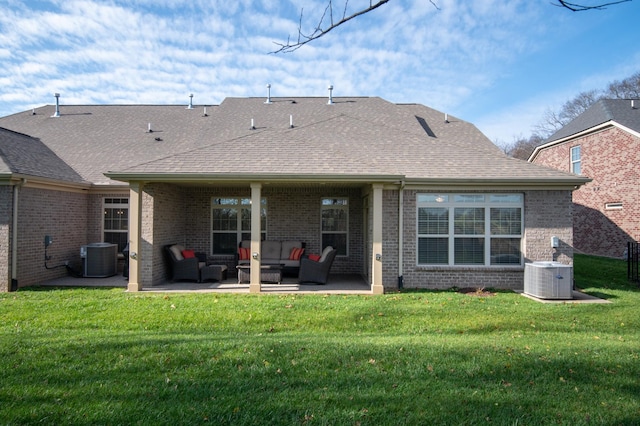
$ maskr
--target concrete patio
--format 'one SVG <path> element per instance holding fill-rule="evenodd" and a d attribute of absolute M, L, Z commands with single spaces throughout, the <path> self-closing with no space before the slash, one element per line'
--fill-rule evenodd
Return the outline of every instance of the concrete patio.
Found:
<path fill-rule="evenodd" d="M 291 293 L 304 294 L 371 294 L 371 288 L 359 275 L 331 275 L 327 285 L 299 284 L 296 277 L 284 277 L 281 284 L 262 284 L 262 293 L 269 294 Z M 236 276 L 232 276 L 225 280 L 200 283 L 184 281 L 178 282 L 166 282 L 155 286 L 144 288 L 142 292 L 195 292 L 228 293 L 249 293 L 249 284 L 238 284 Z M 101 278 L 77 278 L 69 276 L 43 282 L 41 286 L 62 287 L 120 287 L 126 290 L 128 280 L 120 274 L 111 277 Z"/>

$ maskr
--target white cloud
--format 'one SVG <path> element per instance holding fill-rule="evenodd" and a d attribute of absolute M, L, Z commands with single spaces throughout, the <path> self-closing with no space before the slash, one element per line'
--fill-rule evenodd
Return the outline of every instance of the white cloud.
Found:
<path fill-rule="evenodd" d="M 37 2 L 39 9 L 29 3 L 7 0 L 9 8 L 0 18 L 0 56 L 4 65 L 0 70 L 0 116 L 53 102 L 52 92 L 60 92 L 64 103 L 186 103 L 191 92 L 196 103 L 219 103 L 227 96 L 265 96 L 265 83 L 271 83 L 273 96 L 326 96 L 328 83 L 334 84 L 336 96 L 351 95 L 380 96 L 394 102 L 418 102 L 460 116 L 459 112 L 474 112 L 475 117 L 460 117 L 473 121 L 493 139 L 529 132 L 532 119 L 556 97 L 572 92 L 573 88 L 541 90 L 515 102 L 516 107 L 506 107 L 499 89 L 506 77 L 517 80 L 514 64 L 550 47 L 564 18 L 546 3 L 527 0 L 437 0 L 440 11 L 426 0 L 394 0 L 290 54 L 268 54 L 289 36 L 296 38 L 301 10 L 305 31 L 317 23 L 327 4 L 326 0 L 282 1 L 273 0 L 225 2 L 168 0 L 58 0 Z M 635 62 L 617 67 L 619 79 L 640 62 L 636 51 Z M 604 71 L 582 79 L 585 87 L 606 76 Z M 349 12 L 369 2 L 365 0 L 349 1 Z M 569 25 L 569 30 L 579 34 L 579 29 Z M 473 109 L 468 104 L 483 103 Z"/>

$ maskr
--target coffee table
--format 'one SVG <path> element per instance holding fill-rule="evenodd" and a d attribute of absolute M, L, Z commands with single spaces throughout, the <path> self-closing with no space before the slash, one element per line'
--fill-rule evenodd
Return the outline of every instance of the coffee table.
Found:
<path fill-rule="evenodd" d="M 282 279 L 282 273 L 283 265 L 281 264 L 273 265 L 261 265 L 260 276 L 260 281 L 267 283 L 275 283 L 280 284 Z M 238 265 L 236 266 L 238 273 L 238 283 L 250 283 L 250 265 Z"/>

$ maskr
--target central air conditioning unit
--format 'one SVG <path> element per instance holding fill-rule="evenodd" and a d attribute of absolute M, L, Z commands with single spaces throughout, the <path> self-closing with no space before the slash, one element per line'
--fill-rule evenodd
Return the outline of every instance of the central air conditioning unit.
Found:
<path fill-rule="evenodd" d="M 109 277 L 117 274 L 117 244 L 105 243 L 92 243 L 81 247 L 80 252 L 80 256 L 83 260 L 83 277 Z"/>
<path fill-rule="evenodd" d="M 524 293 L 542 299 L 573 299 L 573 270 L 572 266 L 563 264 L 558 262 L 535 262 L 525 264 L 524 289 Z"/>

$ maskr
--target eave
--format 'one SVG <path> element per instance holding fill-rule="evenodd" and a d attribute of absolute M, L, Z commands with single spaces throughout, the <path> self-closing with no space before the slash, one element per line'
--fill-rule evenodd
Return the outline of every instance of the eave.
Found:
<path fill-rule="evenodd" d="M 22 174 L 12 173 L 10 174 L 4 174 L 0 175 L 0 185 L 20 185 L 24 187 L 41 189 L 54 190 L 68 192 L 83 192 L 89 190 L 92 185 L 88 182 L 71 182 Z"/>
<path fill-rule="evenodd" d="M 621 124 L 613 120 L 611 120 L 592 127 L 591 127 L 580 132 L 555 140 L 546 143 L 535 148 L 527 161 L 531 163 L 542 150 L 552 146 L 561 144 L 571 140 L 580 138 L 590 134 L 604 130 L 610 127 L 616 127 L 636 137 L 640 138 L 640 133 Z"/>
<path fill-rule="evenodd" d="M 404 175 L 388 175 L 338 174 L 310 174 L 276 173 L 260 173 L 254 174 L 246 173 L 142 173 L 108 172 L 104 175 L 116 181 L 127 182 L 135 181 L 148 183 L 155 182 L 165 182 L 187 184 L 226 184 L 230 183 L 237 184 L 256 182 L 285 184 L 290 183 L 340 183 L 359 184 L 382 183 L 397 183 L 404 179 Z"/>
<path fill-rule="evenodd" d="M 589 178 L 576 176 L 563 179 L 543 178 L 521 178 L 509 179 L 505 178 L 471 179 L 449 179 L 445 178 L 423 179 L 414 179 L 406 181 L 406 188 L 411 189 L 449 190 L 453 189 L 458 190 L 507 190 L 511 191 L 516 190 L 574 190 L 587 183 L 593 180 Z"/>

